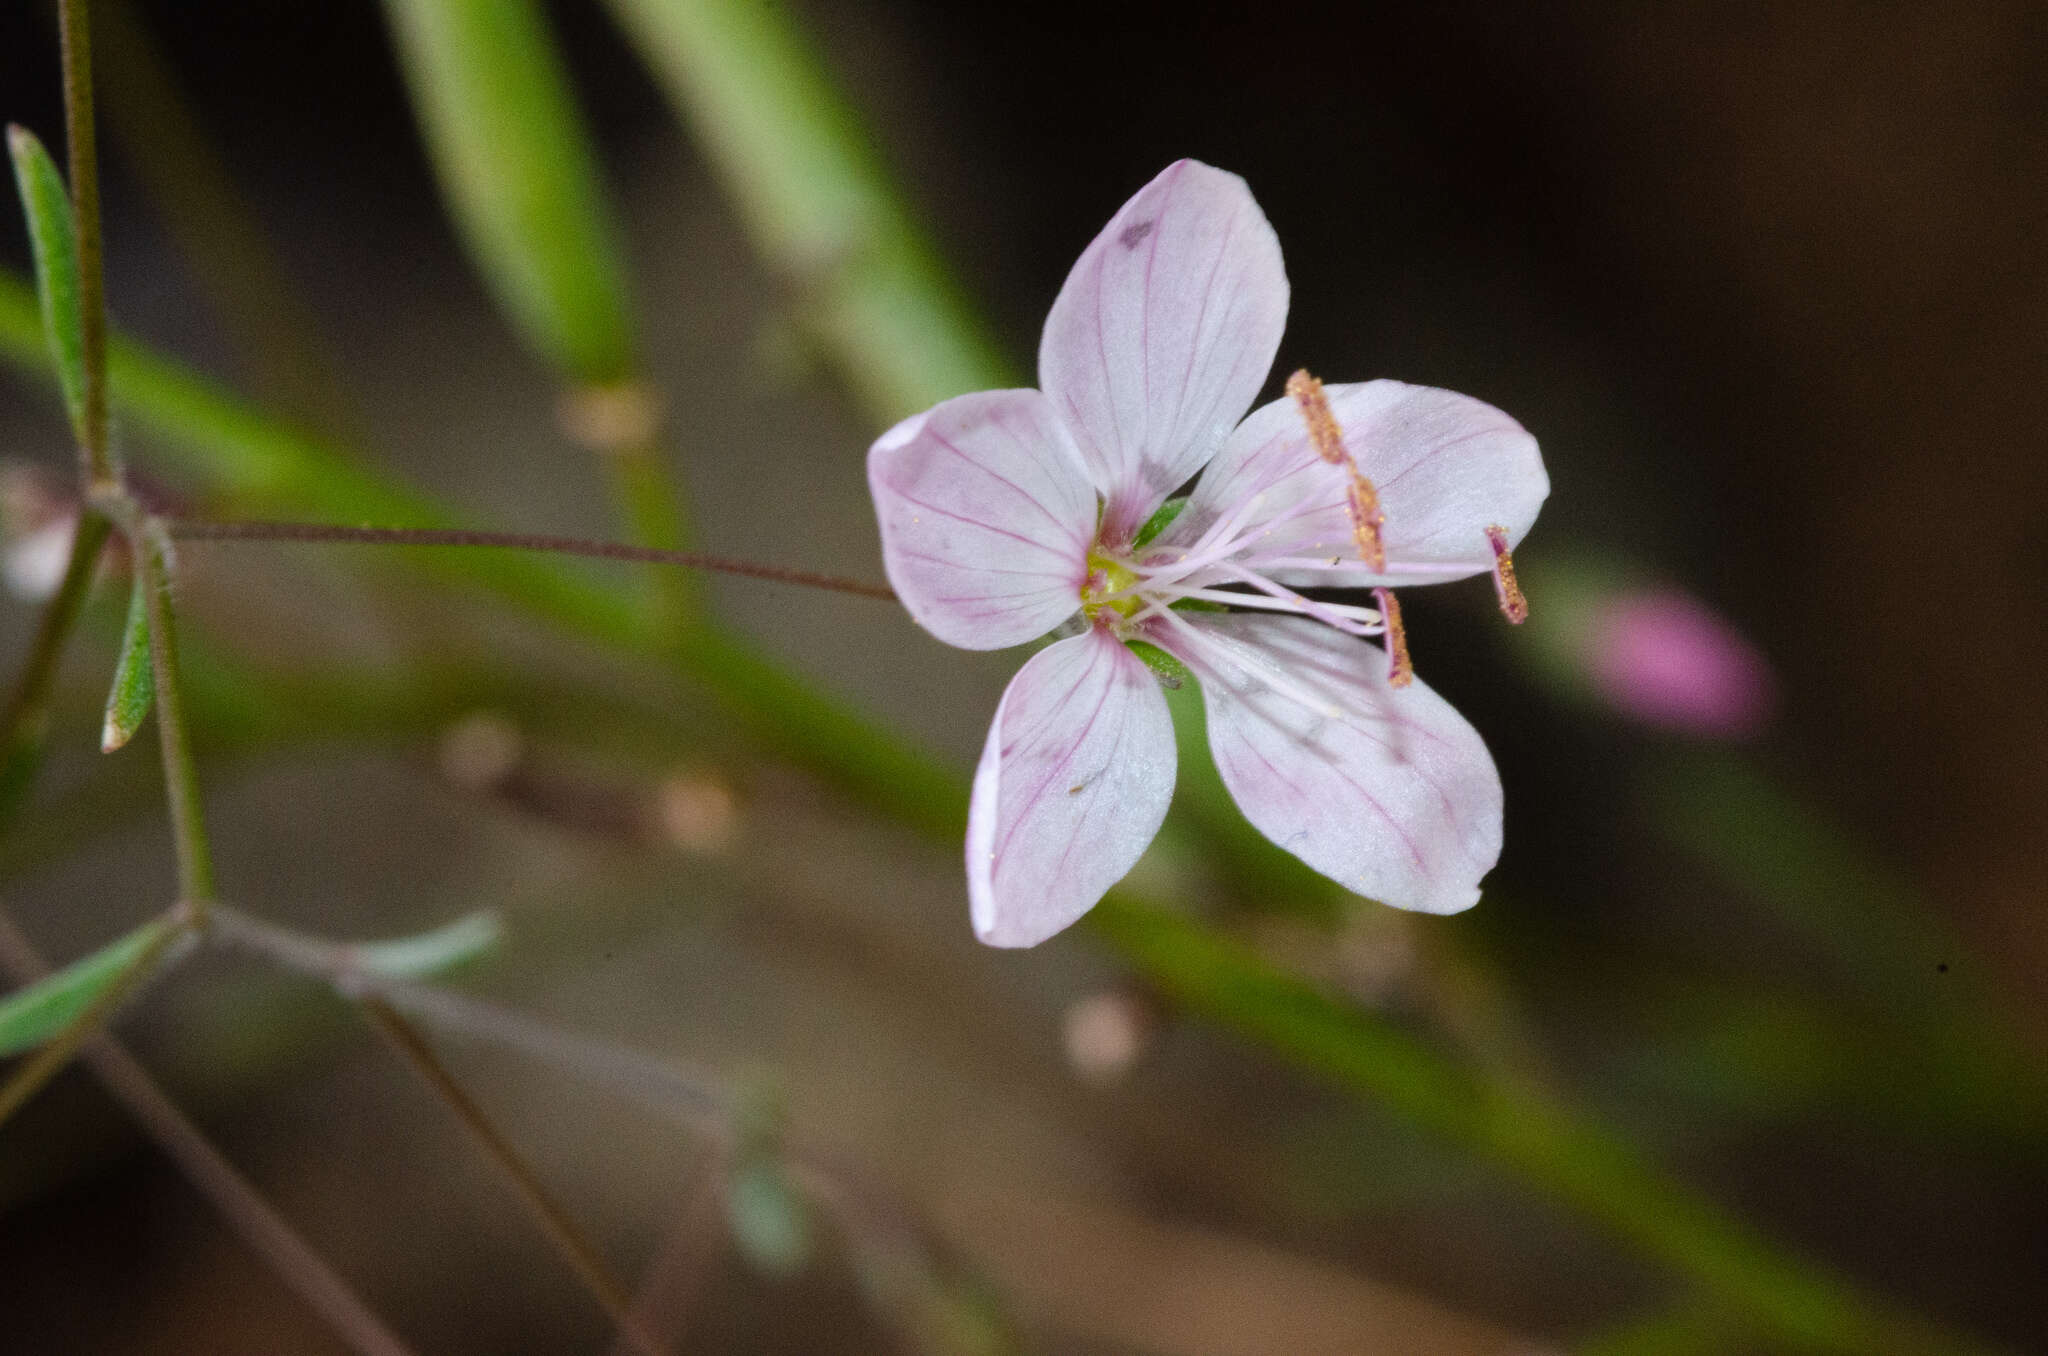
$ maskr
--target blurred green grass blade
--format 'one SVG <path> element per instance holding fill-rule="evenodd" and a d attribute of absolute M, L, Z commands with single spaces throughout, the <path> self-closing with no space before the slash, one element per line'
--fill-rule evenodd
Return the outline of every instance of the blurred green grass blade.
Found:
<path fill-rule="evenodd" d="M 1362 1011 L 1334 1001 L 1241 946 L 1171 913 L 1114 894 L 1097 907 L 1089 921 L 1171 998 L 1335 1084 L 1364 1095 L 1511 1171 L 1657 1257 L 1775 1336 L 1822 1352 L 1967 1353 L 1990 1350 L 1897 1313 L 1849 1283 L 1787 1256 L 1707 1200 L 1659 1173 L 1619 1134 L 1543 1095 L 1458 1067 L 1413 1037 Z"/>
<path fill-rule="evenodd" d="M 860 126 L 780 7 L 751 0 L 609 0 L 610 7 L 675 104 L 742 213 L 748 231 L 766 262 L 792 285 L 803 319 L 876 422 L 884 425 L 963 392 L 1020 384 L 1016 371 L 1001 358 L 945 277 L 934 253 L 892 189 Z"/>
<path fill-rule="evenodd" d="M 502 926 L 496 913 L 480 910 L 428 932 L 386 941 L 355 944 L 352 948 L 353 961 L 363 970 L 386 979 L 413 980 L 438 976 L 478 958 L 494 948 L 502 938 Z"/>
<path fill-rule="evenodd" d="M 168 924 L 160 919 L 145 924 L 95 952 L 0 1000 L 0 1057 L 9 1057 L 31 1049 L 52 1037 L 159 948 Z"/>
<path fill-rule="evenodd" d="M 141 727 L 155 699 L 155 685 L 150 640 L 145 575 L 139 571 L 135 573 L 116 669 L 104 715 L 101 751 L 109 754 L 125 746 Z"/>
<path fill-rule="evenodd" d="M 595 155 L 542 13 L 534 0 L 386 0 L 385 7 L 431 162 L 473 262 L 525 342 L 557 369 L 582 382 L 602 384 L 627 379 L 634 369 L 633 335 L 624 265 Z"/>
<path fill-rule="evenodd" d="M 83 441 L 85 422 L 85 380 L 78 252 L 72 208 L 61 174 L 38 138 L 24 128 L 10 124 L 7 131 L 10 154 L 26 219 L 46 335 L 75 435 Z"/>

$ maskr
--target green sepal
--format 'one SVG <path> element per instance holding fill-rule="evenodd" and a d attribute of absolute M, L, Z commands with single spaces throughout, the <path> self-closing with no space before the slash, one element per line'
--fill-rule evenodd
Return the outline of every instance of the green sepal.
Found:
<path fill-rule="evenodd" d="M 22 126 L 10 125 L 6 131 L 16 179 L 24 209 L 46 335 L 75 435 L 83 442 L 85 422 L 85 371 L 79 264 L 72 206 L 61 174 L 38 138 Z"/>
<path fill-rule="evenodd" d="M 107 990 L 118 983 L 157 947 L 167 923 L 160 919 L 145 924 L 76 962 L 0 999 L 0 1059 L 37 1047 L 60 1031 Z"/>
<path fill-rule="evenodd" d="M 1178 496 L 1167 500 L 1157 509 L 1139 530 L 1133 542 L 1133 549 L 1143 548 L 1158 536 L 1180 516 L 1190 501 L 1191 496 Z"/>
<path fill-rule="evenodd" d="M 154 666 L 152 662 L 146 574 L 136 571 L 117 666 L 105 710 L 101 747 L 102 753 L 111 753 L 125 746 L 146 720 L 155 698 Z"/>
<path fill-rule="evenodd" d="M 1192 674 L 1181 661 L 1155 645 L 1141 640 L 1125 640 L 1126 646 L 1150 668 L 1163 687 L 1173 690 L 1178 690 L 1192 681 Z"/>

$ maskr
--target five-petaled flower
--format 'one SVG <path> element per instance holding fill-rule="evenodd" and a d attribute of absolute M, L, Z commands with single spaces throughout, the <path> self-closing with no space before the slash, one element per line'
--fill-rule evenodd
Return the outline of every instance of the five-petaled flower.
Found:
<path fill-rule="evenodd" d="M 1454 393 L 1384 380 L 1326 388 L 1298 373 L 1281 399 L 1244 414 L 1269 375 L 1290 294 L 1274 233 L 1241 178 L 1182 160 L 1134 195 L 1080 257 L 1046 319 L 1039 356 L 1040 389 L 965 394 L 901 423 L 873 444 L 868 462 L 889 578 L 914 619 L 943 642 L 973 650 L 1009 647 L 1079 623 L 1024 664 L 1000 701 L 973 784 L 966 854 L 973 925 L 985 943 L 1031 946 L 1076 921 L 1135 864 L 1164 819 L 1176 774 L 1175 736 L 1158 679 L 1131 641 L 1165 650 L 1199 680 L 1216 767 L 1242 811 L 1266 837 L 1349 889 L 1401 908 L 1443 913 L 1470 907 L 1501 848 L 1502 787 L 1484 742 L 1462 717 L 1409 673 L 1391 588 L 1494 572 L 1510 616 L 1520 612 L 1508 551 L 1532 524 L 1549 487 L 1534 439 L 1498 409 Z M 1312 586 L 1375 590 L 1375 608 L 1308 597 Z M 1201 472 L 1175 517 L 1168 497 Z M 1385 654 L 1360 637 L 1386 636 Z"/>

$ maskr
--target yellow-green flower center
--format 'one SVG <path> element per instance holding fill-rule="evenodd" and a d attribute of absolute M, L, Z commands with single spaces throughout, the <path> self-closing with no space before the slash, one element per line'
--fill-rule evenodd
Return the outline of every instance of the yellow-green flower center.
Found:
<path fill-rule="evenodd" d="M 1143 601 L 1137 592 L 1131 590 L 1139 578 L 1127 565 L 1092 550 L 1087 559 L 1088 571 L 1080 590 L 1082 612 L 1093 623 L 1105 609 L 1122 618 L 1129 618 L 1137 612 Z"/>

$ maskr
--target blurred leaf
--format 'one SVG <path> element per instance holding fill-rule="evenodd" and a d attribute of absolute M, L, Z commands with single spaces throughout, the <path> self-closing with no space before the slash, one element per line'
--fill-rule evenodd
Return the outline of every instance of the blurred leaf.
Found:
<path fill-rule="evenodd" d="M 75 435 L 83 441 L 85 420 L 85 377 L 77 243 L 71 204 L 61 174 L 37 137 L 21 126 L 9 125 L 8 142 L 26 218 L 46 334 Z"/>
<path fill-rule="evenodd" d="M 801 316 L 880 427 L 963 392 L 1021 384 L 947 281 L 933 251 L 891 187 L 860 127 L 781 8 L 751 0 L 610 0 L 611 8 L 655 74 L 740 209 L 758 252 L 793 288 Z"/>
<path fill-rule="evenodd" d="M 726 1208 L 733 1239 L 750 1264 L 770 1275 L 786 1279 L 802 1269 L 810 1257 L 814 1230 L 811 1207 L 778 1158 L 766 1153 L 748 1156 L 738 1164 L 727 1182 Z"/>
<path fill-rule="evenodd" d="M 632 375 L 633 341 L 624 266 L 594 153 L 543 16 L 534 0 L 386 0 L 386 9 L 433 167 L 474 262 L 524 340 L 556 368 L 583 383 L 613 383 Z"/>
<path fill-rule="evenodd" d="M 143 724 L 155 699 L 155 687 L 148 618 L 147 577 L 140 571 L 136 571 L 116 669 L 105 712 L 101 748 L 103 753 L 111 753 L 126 745 Z"/>
<path fill-rule="evenodd" d="M 107 991 L 115 986 L 159 945 L 168 925 L 155 919 L 82 959 L 0 1000 L 0 1057 L 12 1056 L 35 1047 L 57 1033 Z"/>
<path fill-rule="evenodd" d="M 354 944 L 352 957 L 359 968 L 386 979 L 417 979 L 435 976 L 482 956 L 502 939 L 502 926 L 497 914 L 480 910 L 429 932 L 386 941 Z"/>

